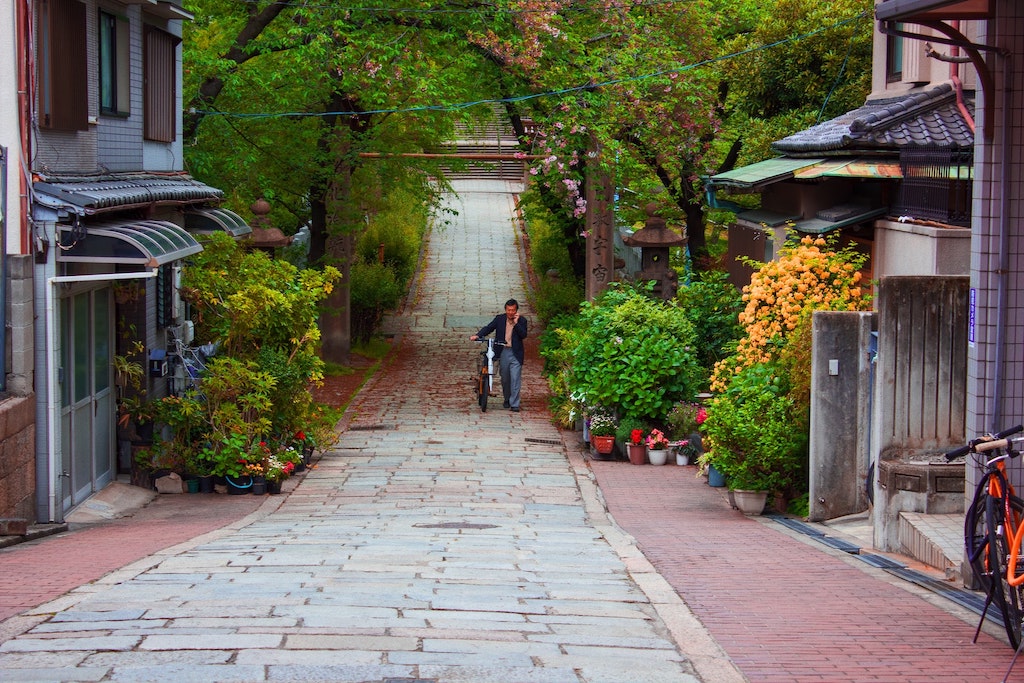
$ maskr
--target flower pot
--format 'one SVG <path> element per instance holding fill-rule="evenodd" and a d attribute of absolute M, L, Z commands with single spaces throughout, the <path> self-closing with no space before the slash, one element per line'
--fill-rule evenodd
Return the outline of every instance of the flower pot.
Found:
<path fill-rule="evenodd" d="M 260 476 L 252 477 L 252 485 L 251 490 L 253 495 L 265 495 L 267 491 L 267 482 L 265 478 Z"/>
<path fill-rule="evenodd" d="M 214 493 L 214 478 L 211 474 L 207 476 L 202 476 L 198 478 L 199 486 L 199 493 Z"/>
<path fill-rule="evenodd" d="M 679 466 L 686 466 L 690 464 L 690 455 L 681 451 L 676 451 L 676 464 Z"/>
<path fill-rule="evenodd" d="M 724 475 L 715 468 L 714 465 L 709 465 L 708 472 L 708 484 L 713 487 L 725 487 L 725 480 Z"/>
<path fill-rule="evenodd" d="M 755 491 L 749 490 L 737 489 L 732 491 L 736 508 L 746 515 L 761 515 L 764 510 L 767 498 L 768 491 Z"/>
<path fill-rule="evenodd" d="M 634 444 L 630 443 L 628 446 L 628 455 L 630 463 L 636 465 L 642 465 L 646 463 L 646 447 L 642 444 Z"/>
<path fill-rule="evenodd" d="M 282 489 L 282 482 L 275 480 L 268 480 L 266 483 L 267 493 L 272 495 L 276 494 L 280 494 Z"/>
<path fill-rule="evenodd" d="M 251 493 L 253 481 L 251 476 L 246 475 L 237 478 L 226 476 L 227 491 L 229 495 L 243 495 Z"/>
<path fill-rule="evenodd" d="M 603 436 L 591 435 L 591 442 L 597 452 L 602 455 L 610 455 L 614 447 L 614 436 Z"/>
<path fill-rule="evenodd" d="M 662 465 L 666 464 L 668 456 L 668 449 L 648 449 L 647 456 L 651 465 Z"/>
<path fill-rule="evenodd" d="M 190 478 L 185 481 L 187 488 L 188 493 L 199 493 L 199 488 L 200 484 L 199 479 L 195 478 Z"/>

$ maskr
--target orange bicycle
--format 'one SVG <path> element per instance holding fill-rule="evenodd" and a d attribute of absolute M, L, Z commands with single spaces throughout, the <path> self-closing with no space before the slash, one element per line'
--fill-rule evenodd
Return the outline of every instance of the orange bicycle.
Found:
<path fill-rule="evenodd" d="M 1001 613 L 1005 629 L 1012 647 L 1019 652 L 1024 622 L 1024 564 L 1019 560 L 1021 545 L 1024 540 L 1024 500 L 1017 496 L 1006 474 L 1006 463 L 1020 454 L 1009 437 L 1024 430 L 1024 426 L 1018 425 L 1010 429 L 973 440 L 966 445 L 946 454 L 948 461 L 970 453 L 984 470 L 965 517 L 964 535 L 966 556 L 976 579 L 986 594 L 986 603 L 975 636 L 976 641 L 989 606 L 995 604 Z"/>

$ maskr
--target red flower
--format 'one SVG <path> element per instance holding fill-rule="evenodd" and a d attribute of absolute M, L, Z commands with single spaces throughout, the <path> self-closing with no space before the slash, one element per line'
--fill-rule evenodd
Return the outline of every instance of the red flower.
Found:
<path fill-rule="evenodd" d="M 643 437 L 643 431 L 639 429 L 635 429 L 631 431 L 631 442 L 636 445 L 640 444 Z"/>
<path fill-rule="evenodd" d="M 298 431 L 295 435 L 296 440 L 302 441 L 306 441 L 306 436 L 304 432 L 305 431 Z"/>
<path fill-rule="evenodd" d="M 707 417 L 707 410 L 703 406 L 698 408 L 695 420 L 697 425 L 702 425 L 706 421 Z"/>

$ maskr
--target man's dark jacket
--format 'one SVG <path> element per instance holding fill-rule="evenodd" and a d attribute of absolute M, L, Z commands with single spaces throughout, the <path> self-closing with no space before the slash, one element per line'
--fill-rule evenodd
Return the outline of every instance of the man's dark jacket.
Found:
<path fill-rule="evenodd" d="M 521 315 L 519 320 L 513 328 L 511 336 L 512 338 L 512 350 L 514 355 L 521 365 L 524 363 L 524 350 L 523 341 L 527 336 L 527 319 Z M 496 340 L 504 341 L 505 328 L 507 317 L 504 313 L 496 316 L 493 321 L 481 329 L 476 336 L 482 338 L 494 331 Z"/>

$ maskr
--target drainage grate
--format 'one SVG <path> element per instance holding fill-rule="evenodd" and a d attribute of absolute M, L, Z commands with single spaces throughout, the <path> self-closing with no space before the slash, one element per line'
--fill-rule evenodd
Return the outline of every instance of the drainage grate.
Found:
<path fill-rule="evenodd" d="M 816 537 L 823 537 L 824 533 L 807 524 L 783 515 L 765 515 L 773 521 L 794 530 L 804 534 Z"/>
<path fill-rule="evenodd" d="M 527 437 L 524 439 L 526 443 L 562 446 L 562 443 L 560 440 L 540 438 L 531 437 Z"/>
<path fill-rule="evenodd" d="M 391 424 L 365 424 L 363 425 L 351 425 L 348 427 L 348 431 L 364 431 L 387 430 L 395 429 L 395 425 Z"/>
<path fill-rule="evenodd" d="M 863 553 L 857 556 L 870 565 L 879 568 L 888 570 L 893 569 L 906 569 L 906 565 L 886 557 L 870 553 Z"/>
<path fill-rule="evenodd" d="M 445 523 L 423 524 L 415 524 L 414 527 L 419 528 L 452 529 L 487 529 L 498 528 L 498 525 L 480 523 L 458 522 L 443 522 Z"/>
<path fill-rule="evenodd" d="M 980 594 L 953 586 L 948 582 L 935 579 L 912 569 L 903 568 L 887 569 L 893 575 L 916 584 L 948 599 L 980 616 L 985 606 L 985 598 Z M 986 617 L 995 623 L 1002 625 L 1002 615 L 994 604 L 990 603 Z"/>
<path fill-rule="evenodd" d="M 861 547 L 838 538 L 826 536 L 820 536 L 817 540 L 826 545 L 851 554 L 859 554 L 861 550 Z"/>

